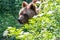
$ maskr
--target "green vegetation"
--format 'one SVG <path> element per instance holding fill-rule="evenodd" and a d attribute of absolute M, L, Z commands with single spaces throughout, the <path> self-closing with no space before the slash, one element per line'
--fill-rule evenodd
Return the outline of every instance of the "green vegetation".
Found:
<path fill-rule="evenodd" d="M 18 18 L 18 13 L 21 7 L 22 0 L 0 0 L 0 40 L 1 40 L 2 36 L 4 30 L 6 30 L 6 28 L 10 26 L 15 27 L 19 28 L 18 27 L 20 28 L 20 25 L 17 20 Z"/>
<path fill-rule="evenodd" d="M 4 1 L 2 0 L 2 2 L 0 3 L 1 6 L 0 6 L 1 12 L 0 12 L 0 20 L 1 22 L 0 22 L 0 27 L 1 29 L 0 29 L 0 34 L 1 35 L 0 38 L 2 38 L 3 31 L 5 31 L 5 30 L 9 32 L 6 33 L 8 37 L 8 38 L 7 38 L 8 40 L 55 40 L 56 39 L 56 40 L 60 40 L 60 0 L 45 0 L 45 1 L 40 0 L 41 1 L 41 4 L 40 4 L 41 9 L 40 12 L 38 16 L 36 16 L 31 19 L 29 19 L 29 24 L 25 24 L 21 26 L 21 25 L 18 23 L 17 18 L 18 18 L 18 11 L 19 11 L 21 4 L 20 4 L 21 0 L 19 1 L 16 0 L 16 1 L 13 0 L 14 2 L 8 6 L 8 3 L 11 2 L 7 0 L 6 2 L 5 0 Z M 6 5 L 8 7 L 4 8 L 4 5 Z M 5 4 L 7 2 L 7 4 Z M 17 3 L 15 4 L 15 3 Z M 10 8 L 12 8 L 10 9 Z M 12 0 L 11 0 L 12 1 Z M 5 2 L 5 3 L 4 2 Z M 4 5 L 3 5 L 4 4 Z M 11 5 L 11 6 L 10 5 Z M 8 33 L 8 34 L 7 34 Z"/>

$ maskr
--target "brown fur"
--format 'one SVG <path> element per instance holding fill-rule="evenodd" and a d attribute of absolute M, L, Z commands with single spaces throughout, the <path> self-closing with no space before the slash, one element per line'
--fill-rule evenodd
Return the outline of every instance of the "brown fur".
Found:
<path fill-rule="evenodd" d="M 20 24 L 23 24 L 28 23 L 28 19 L 32 18 L 33 16 L 37 14 L 36 9 L 36 7 L 32 4 L 34 3 L 27 4 L 29 3 L 23 2 L 22 5 L 22 7 L 20 11 L 19 12 L 19 16 L 18 20 Z"/>

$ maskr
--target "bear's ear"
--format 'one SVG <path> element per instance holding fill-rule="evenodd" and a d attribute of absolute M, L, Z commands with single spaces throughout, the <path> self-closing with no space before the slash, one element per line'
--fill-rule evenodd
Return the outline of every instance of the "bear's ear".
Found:
<path fill-rule="evenodd" d="M 23 1 L 22 6 L 23 7 L 25 7 L 29 4 L 27 2 Z"/>
<path fill-rule="evenodd" d="M 33 10 L 34 11 L 36 11 L 36 7 L 32 4 L 31 3 L 29 8 Z"/>

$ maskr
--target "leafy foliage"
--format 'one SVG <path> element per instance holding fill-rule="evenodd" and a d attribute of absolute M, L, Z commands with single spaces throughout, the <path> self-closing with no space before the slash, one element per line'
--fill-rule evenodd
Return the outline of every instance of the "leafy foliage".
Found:
<path fill-rule="evenodd" d="M 1 40 L 4 29 L 5 31 L 7 27 L 10 26 L 16 26 L 17 28 L 21 26 L 20 25 L 17 20 L 18 18 L 18 13 L 21 7 L 22 0 L 0 0 L 0 40 Z"/>
<path fill-rule="evenodd" d="M 14 24 L 14 22 L 11 22 L 12 20 L 9 20 L 9 19 L 14 19 L 14 18 L 12 18 L 13 16 L 10 16 L 9 19 L 6 19 L 7 21 L 10 22 L 10 23 L 5 26 L 7 28 L 6 30 L 8 31 L 8 34 L 7 34 L 9 38 L 8 39 L 10 39 L 11 38 L 11 40 L 55 40 L 55 39 L 58 40 L 60 36 L 60 1 L 59 0 L 45 0 L 44 2 L 43 0 L 40 0 L 41 1 L 40 7 L 41 9 L 40 9 L 40 13 L 39 14 L 31 19 L 29 19 L 29 24 L 25 24 L 22 27 L 19 28 L 13 27 L 11 26 L 11 27 L 8 27 L 8 28 L 6 26 L 10 24 L 15 25 L 16 26 L 17 25 L 18 26 L 18 24 Z M 6 23 L 5 20 L 3 20 L 5 23 L 4 23 L 4 26 Z M 8 14 L 7 14 L 8 15 Z M 7 17 L 7 16 L 6 16 Z M 1 18 L 2 19 L 2 18 Z M 8 21 L 9 20 L 9 21 Z M 16 22 L 17 23 L 17 22 Z M 3 26 L 3 25 L 2 25 Z M 2 29 L 1 30 L 2 30 Z M 57 39 L 58 38 L 58 39 Z"/>

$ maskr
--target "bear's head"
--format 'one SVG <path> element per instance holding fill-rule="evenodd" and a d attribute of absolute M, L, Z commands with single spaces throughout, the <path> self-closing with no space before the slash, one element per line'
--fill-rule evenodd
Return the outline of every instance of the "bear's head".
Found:
<path fill-rule="evenodd" d="M 22 7 L 20 11 L 19 12 L 19 16 L 18 20 L 20 24 L 23 24 L 28 23 L 28 19 L 32 18 L 33 16 L 37 14 L 36 12 L 36 8 L 33 3 L 29 3 L 29 5 L 27 2 L 23 2 L 22 5 Z"/>

